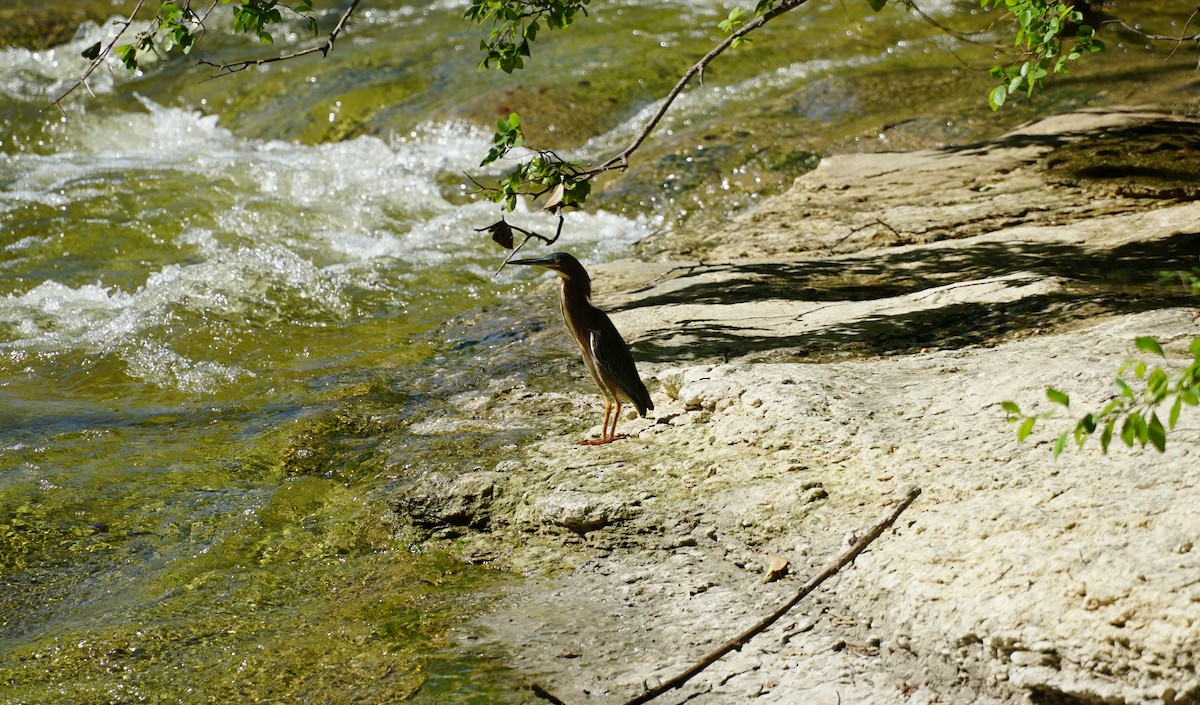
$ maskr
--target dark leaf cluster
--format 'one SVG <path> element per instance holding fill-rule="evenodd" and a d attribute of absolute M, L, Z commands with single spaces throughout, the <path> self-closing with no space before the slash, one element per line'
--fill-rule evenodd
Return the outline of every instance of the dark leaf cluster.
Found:
<path fill-rule="evenodd" d="M 586 7 L 591 0 L 473 0 L 463 16 L 470 21 L 479 24 L 491 23 L 491 30 L 485 38 L 481 39 L 480 50 L 485 54 L 480 64 L 484 68 L 490 68 L 493 63 L 507 74 L 524 67 L 524 58 L 530 56 L 530 46 L 543 26 L 549 29 L 564 29 L 570 26 L 578 13 L 587 14 Z"/>

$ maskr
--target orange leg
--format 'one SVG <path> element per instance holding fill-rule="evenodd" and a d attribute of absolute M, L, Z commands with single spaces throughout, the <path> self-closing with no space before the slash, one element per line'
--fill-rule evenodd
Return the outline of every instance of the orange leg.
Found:
<path fill-rule="evenodd" d="M 613 416 L 612 426 L 608 438 L 608 443 L 617 440 L 616 432 L 617 422 L 618 422 L 622 406 L 621 399 L 616 397 L 615 412 Z"/>
<path fill-rule="evenodd" d="M 612 400 L 605 394 L 606 407 L 605 410 L 605 415 L 602 427 L 601 437 L 598 439 L 586 439 L 578 444 L 580 445 L 596 445 L 605 444 L 611 442 L 607 437 L 608 428 L 610 416 L 612 412 Z M 619 410 L 619 399 L 618 401 L 618 412 Z"/>

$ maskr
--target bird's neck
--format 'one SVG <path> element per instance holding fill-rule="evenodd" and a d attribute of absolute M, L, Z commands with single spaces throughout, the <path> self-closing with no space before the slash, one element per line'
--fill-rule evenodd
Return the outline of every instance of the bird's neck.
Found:
<path fill-rule="evenodd" d="M 590 302 L 591 290 L 590 280 L 585 274 L 583 277 L 573 276 L 569 278 L 563 277 L 561 284 L 560 296 L 564 300 L 581 301 Z"/>

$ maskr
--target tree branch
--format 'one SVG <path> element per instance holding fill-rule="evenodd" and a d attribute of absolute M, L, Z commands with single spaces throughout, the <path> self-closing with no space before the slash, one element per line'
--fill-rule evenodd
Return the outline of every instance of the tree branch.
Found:
<path fill-rule="evenodd" d="M 105 62 L 117 42 L 129 28 L 137 15 L 143 7 L 145 0 L 138 0 L 137 4 L 120 29 L 105 48 L 96 56 L 80 78 L 71 87 L 61 94 L 42 110 L 56 106 L 62 109 L 61 103 L 66 97 L 85 84 L 90 75 Z"/>
<path fill-rule="evenodd" d="M 332 49 L 338 37 L 362 0 L 353 0 L 328 36 L 325 42 L 317 46 L 283 55 L 268 58 L 227 63 L 218 63 L 202 60 L 198 64 L 213 67 L 219 69 L 209 80 L 239 72 L 255 66 L 289 60 L 316 53 L 320 53 L 324 59 Z"/>
<path fill-rule="evenodd" d="M 808 0 L 785 0 L 780 5 L 760 15 L 733 32 L 685 72 L 663 101 L 663 103 L 626 149 L 594 169 L 584 172 L 588 179 L 603 172 L 616 169 L 625 169 L 628 165 L 628 159 L 643 143 L 665 115 L 672 104 L 694 77 L 702 75 L 705 68 L 716 58 L 741 38 L 759 28 L 776 17 L 805 4 Z"/>

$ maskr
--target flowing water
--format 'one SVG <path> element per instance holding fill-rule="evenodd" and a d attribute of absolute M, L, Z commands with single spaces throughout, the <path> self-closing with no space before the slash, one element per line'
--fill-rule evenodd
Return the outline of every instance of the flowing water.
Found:
<path fill-rule="evenodd" d="M 491 141 L 481 124 L 520 108 L 533 135 L 581 157 L 604 157 L 627 142 L 679 73 L 719 38 L 714 26 L 728 11 L 718 2 L 603 2 L 567 36 L 543 35 L 525 76 L 478 71 L 478 32 L 460 20 L 465 2 L 370 2 L 327 60 L 304 59 L 211 80 L 191 57 L 158 61 L 136 77 L 104 67 L 57 109 L 42 110 L 78 78 L 87 63 L 78 54 L 110 29 L 85 21 L 71 41 L 42 49 L 0 48 L 0 656 L 0 703 L 249 702 L 515 702 L 501 661 L 445 650 L 446 629 L 487 606 L 484 594 L 509 578 L 411 545 L 389 516 L 388 487 L 413 468 L 481 466 L 540 430 L 515 427 L 439 435 L 421 431 L 423 420 L 463 414 L 447 398 L 488 382 L 466 346 L 440 332 L 441 322 L 499 300 L 535 281 L 530 271 L 491 276 L 502 254 L 478 230 L 499 219 L 495 205 L 474 198 L 468 180 Z M 1035 111 L 1086 103 L 1100 90 L 1085 78 L 1061 86 L 1050 104 L 1018 108 L 995 122 L 982 104 L 988 79 L 962 67 L 940 34 L 898 9 L 875 15 L 827 2 L 806 10 L 706 71 L 705 85 L 686 93 L 648 149 L 648 160 L 598 193 L 600 210 L 571 214 L 562 245 L 588 262 L 615 257 L 655 230 L 737 210 L 784 186 L 829 147 L 872 148 L 989 135 Z M 206 57 L 246 58 L 262 48 L 214 30 Z M 131 2 L 91 0 L 76 7 L 100 18 L 129 9 Z M 1121 56 L 1129 70 L 1169 72 L 1136 49 Z M 554 223 L 522 206 L 511 222 L 548 232 Z M 305 43 L 300 23 L 275 36 L 284 49 Z M 42 12 L 41 3 L 9 0 L 7 14 Z M 912 89 L 915 79 L 940 81 L 944 92 Z M 346 2 L 320 18 L 328 27 Z"/>

